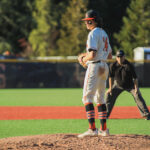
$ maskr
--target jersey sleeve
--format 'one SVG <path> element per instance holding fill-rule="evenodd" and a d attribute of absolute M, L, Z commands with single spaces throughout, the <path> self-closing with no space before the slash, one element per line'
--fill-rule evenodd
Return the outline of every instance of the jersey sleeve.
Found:
<path fill-rule="evenodd" d="M 87 51 L 91 50 L 89 49 L 98 50 L 98 40 L 97 36 L 95 32 L 91 32 L 88 36 L 87 45 Z"/>
<path fill-rule="evenodd" d="M 110 45 L 110 42 L 108 40 L 108 53 L 112 52 L 112 49 Z"/>
<path fill-rule="evenodd" d="M 135 70 L 132 64 L 130 64 L 130 68 L 132 75 L 133 79 L 136 79 L 137 77 Z"/>
<path fill-rule="evenodd" d="M 113 74 L 115 73 L 114 69 L 114 65 L 112 64 L 110 64 L 109 67 L 109 77 L 114 78 L 115 75 Z"/>

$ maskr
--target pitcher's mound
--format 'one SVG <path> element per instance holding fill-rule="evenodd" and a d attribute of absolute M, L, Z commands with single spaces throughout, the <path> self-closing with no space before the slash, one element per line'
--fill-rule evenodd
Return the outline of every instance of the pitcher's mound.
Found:
<path fill-rule="evenodd" d="M 112 135 L 105 137 L 86 137 L 82 139 L 77 138 L 77 134 L 57 134 L 51 135 L 53 134 L 49 135 L 40 135 L 32 136 L 16 137 L 6 138 L 0 139 L 0 150 L 52 150 L 101 150 L 125 150 L 123 149 L 130 150 L 150 150 L 150 136 L 146 135 Z"/>

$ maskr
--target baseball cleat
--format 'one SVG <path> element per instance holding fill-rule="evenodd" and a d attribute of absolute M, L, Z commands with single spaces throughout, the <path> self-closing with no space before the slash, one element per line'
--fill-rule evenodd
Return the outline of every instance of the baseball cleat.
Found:
<path fill-rule="evenodd" d="M 96 130 L 88 129 L 89 130 L 83 133 L 84 134 L 80 134 L 79 133 L 78 138 L 82 138 L 88 136 L 97 136 L 98 134 L 98 129 L 96 127 Z"/>
<path fill-rule="evenodd" d="M 110 134 L 109 133 L 109 129 L 103 130 L 100 129 L 98 132 L 98 135 L 103 136 L 109 136 Z"/>

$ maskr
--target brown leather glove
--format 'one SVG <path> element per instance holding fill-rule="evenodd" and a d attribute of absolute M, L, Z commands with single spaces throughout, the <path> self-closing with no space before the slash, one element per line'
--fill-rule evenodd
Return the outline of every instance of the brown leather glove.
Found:
<path fill-rule="evenodd" d="M 79 64 L 84 68 L 86 69 L 87 67 L 86 63 L 83 62 L 83 58 L 85 57 L 85 54 L 79 54 L 78 57 Z"/>

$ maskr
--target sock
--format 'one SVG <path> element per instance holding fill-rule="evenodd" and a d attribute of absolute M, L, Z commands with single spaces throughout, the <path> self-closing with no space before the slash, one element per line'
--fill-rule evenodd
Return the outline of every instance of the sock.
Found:
<path fill-rule="evenodd" d="M 106 105 L 104 104 L 99 104 L 97 105 L 98 109 L 98 119 L 100 119 L 100 129 L 102 130 L 106 130 L 107 127 L 106 122 L 107 113 L 106 110 Z"/>
<path fill-rule="evenodd" d="M 89 124 L 89 128 L 93 130 L 95 130 L 96 129 L 95 124 L 95 112 L 94 107 L 92 103 L 88 103 L 84 105 L 86 106 L 85 107 L 88 120 Z"/>

